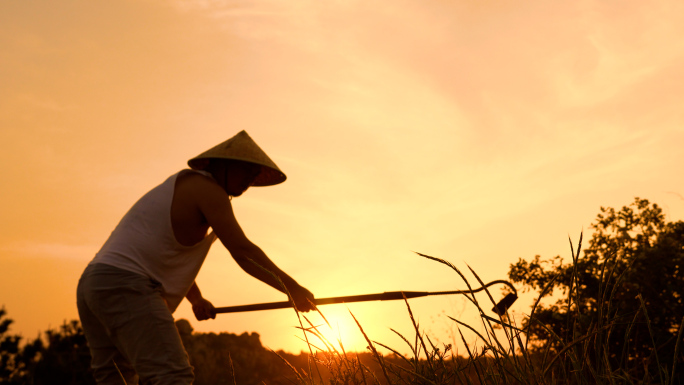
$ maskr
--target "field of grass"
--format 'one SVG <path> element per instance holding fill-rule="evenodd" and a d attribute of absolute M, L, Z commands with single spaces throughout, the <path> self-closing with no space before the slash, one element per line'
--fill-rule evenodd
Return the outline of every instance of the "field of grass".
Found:
<path fill-rule="evenodd" d="M 655 349 L 650 349 L 646 359 L 658 362 L 659 372 L 650 371 L 643 359 L 624 359 L 617 367 L 609 357 L 607 342 L 615 324 L 626 322 L 621 319 L 597 318 L 590 332 L 562 338 L 548 329 L 553 341 L 530 341 L 523 326 L 509 324 L 510 320 L 506 313 L 495 319 L 488 316 L 484 309 L 488 309 L 496 302 L 488 291 L 490 302 L 480 304 L 473 294 L 466 297 L 479 309 L 485 332 L 479 332 L 477 328 L 450 317 L 458 326 L 458 332 L 467 350 L 467 357 L 455 355 L 450 345 L 437 346 L 415 321 L 409 302 L 404 301 L 416 333 L 410 336 L 398 335 L 409 347 L 411 354 L 403 355 L 393 348 L 375 341 L 364 332 L 363 325 L 356 321 L 368 344 L 368 353 L 358 354 L 346 352 L 341 342 L 333 343 L 304 315 L 300 315 L 300 322 L 310 353 L 307 363 L 294 363 L 282 358 L 290 367 L 296 382 L 300 384 L 538 384 L 681 384 L 683 374 L 675 372 L 676 366 L 668 367 L 659 364 L 659 358 Z M 460 270 L 445 260 L 423 256 L 450 267 L 471 289 L 471 284 Z M 527 325 L 537 322 L 534 316 L 535 309 L 550 287 L 550 283 L 542 291 L 531 310 Z M 463 333 L 474 333 L 479 338 L 477 350 L 469 348 Z M 683 321 L 679 328 L 674 363 L 681 353 Z M 647 309 L 642 300 L 642 316 L 649 322 Z M 395 354 L 385 355 L 379 353 L 380 346 Z M 478 281 L 476 287 L 484 284 L 473 270 L 470 271 Z M 581 238 L 577 253 L 573 252 L 573 261 L 577 260 L 581 246 Z M 567 321 L 576 330 L 573 317 L 569 315 Z M 571 287 L 568 298 L 578 295 Z M 611 293 L 611 283 L 606 283 L 606 292 Z M 619 336 L 628 340 L 629 335 Z M 609 314 L 608 308 L 602 313 Z M 630 326 L 627 333 L 634 329 Z"/>

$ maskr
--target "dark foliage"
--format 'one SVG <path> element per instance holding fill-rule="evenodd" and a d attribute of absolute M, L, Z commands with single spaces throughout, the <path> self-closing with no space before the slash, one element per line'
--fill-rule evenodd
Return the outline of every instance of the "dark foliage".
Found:
<path fill-rule="evenodd" d="M 681 348 L 675 357 L 677 334 L 684 319 L 684 222 L 666 222 L 661 209 L 647 200 L 636 198 L 632 204 L 619 210 L 602 207 L 592 228 L 594 232 L 583 257 L 575 256 L 572 264 L 562 264 L 560 256 L 543 261 L 538 255 L 531 261 L 521 259 L 510 267 L 509 278 L 523 285 L 526 290 L 545 291 L 547 295 L 557 293 L 555 303 L 539 305 L 524 325 L 529 328 L 529 334 L 540 350 L 560 351 L 567 346 L 567 342 L 590 336 L 581 346 L 593 360 L 607 360 L 611 367 L 630 368 L 630 376 L 638 378 L 666 378 L 675 369 L 675 383 L 684 383 L 684 354 Z"/>
<path fill-rule="evenodd" d="M 63 324 L 57 331 L 49 330 L 44 334 L 45 340 L 37 338 L 21 347 L 21 336 L 10 336 L 8 332 L 12 319 L 1 319 L 5 314 L 4 308 L 0 313 L 0 384 L 23 384 L 46 385 L 58 384 L 62 385 L 87 385 L 95 383 L 89 368 L 90 356 L 84 335 L 78 321 Z"/>
<path fill-rule="evenodd" d="M 257 333 L 236 335 L 229 333 L 192 333 L 193 329 L 187 320 L 181 319 L 176 324 L 189 357 L 195 373 L 195 385 L 224 384 L 259 384 L 263 382 L 267 384 L 292 384 L 288 379 L 294 378 L 285 362 L 272 352 L 262 346 Z"/>
<path fill-rule="evenodd" d="M 46 345 L 43 345 L 41 340 L 34 341 L 33 345 L 28 345 L 23 351 L 32 348 L 39 352 L 40 359 L 33 365 L 32 376 L 32 383 L 36 385 L 61 384 L 80 385 L 95 384 L 90 367 L 90 354 L 84 334 L 79 322 L 74 320 L 69 323 L 64 323 L 58 331 L 48 330 L 45 334 Z"/>
<path fill-rule="evenodd" d="M 188 320 L 180 319 L 176 324 L 195 371 L 195 385 L 230 384 L 250 385 L 255 384 L 278 385 L 303 383 L 302 378 L 313 378 L 316 383 L 339 384 L 354 384 L 354 380 L 366 376 L 368 383 L 386 383 L 382 377 L 376 378 L 376 374 L 383 372 L 373 353 L 335 353 L 331 351 L 316 351 L 314 357 L 307 353 L 296 355 L 282 351 L 275 352 L 263 347 L 257 333 L 236 335 L 228 333 L 194 333 Z M 405 359 L 387 355 L 383 360 L 390 365 L 406 367 Z"/>
<path fill-rule="evenodd" d="M 9 328 L 13 321 L 5 317 L 6 313 L 4 308 L 0 310 L 0 383 L 14 384 L 19 379 L 26 373 L 26 365 L 21 354 L 20 345 L 21 337 L 9 335 Z"/>

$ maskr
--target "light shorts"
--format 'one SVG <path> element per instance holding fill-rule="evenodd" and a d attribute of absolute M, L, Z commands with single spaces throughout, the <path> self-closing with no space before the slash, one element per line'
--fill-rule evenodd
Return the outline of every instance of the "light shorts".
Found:
<path fill-rule="evenodd" d="M 161 294 L 161 284 L 144 276 L 104 264 L 94 264 L 88 266 L 82 275 L 77 288 L 77 304 L 80 318 L 92 357 L 91 366 L 98 384 L 127 384 L 138 384 L 138 379 L 144 384 L 166 385 L 175 384 L 192 384 L 194 377 L 193 371 L 170 312 Z"/>

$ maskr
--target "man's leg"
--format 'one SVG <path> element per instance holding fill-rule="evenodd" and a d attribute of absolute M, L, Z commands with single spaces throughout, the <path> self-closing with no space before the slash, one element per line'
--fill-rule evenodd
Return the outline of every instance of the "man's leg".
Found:
<path fill-rule="evenodd" d="M 131 312 L 131 317 L 128 321 L 115 329 L 116 337 L 120 342 L 121 348 L 124 353 L 129 359 L 139 376 L 142 384 L 159 385 L 190 385 L 194 380 L 194 374 L 173 318 L 157 288 L 148 284 L 144 288 L 147 292 L 140 295 L 130 296 L 127 303 Z"/>
<path fill-rule="evenodd" d="M 79 282 L 77 290 L 77 303 L 79 316 L 88 344 L 91 354 L 91 366 L 96 381 L 99 385 L 120 384 L 134 385 L 138 383 L 137 375 L 128 361 L 119 351 L 110 337 L 105 327 L 96 316 L 92 313 L 85 300 L 85 294 L 88 278 L 82 278 Z"/>
<path fill-rule="evenodd" d="M 145 385 L 192 384 L 194 375 L 173 319 L 161 295 L 160 284 L 140 275 L 106 265 L 95 265 L 96 269 L 89 275 L 91 288 L 85 292 L 85 303 L 100 322 L 119 353 L 129 362 Z"/>

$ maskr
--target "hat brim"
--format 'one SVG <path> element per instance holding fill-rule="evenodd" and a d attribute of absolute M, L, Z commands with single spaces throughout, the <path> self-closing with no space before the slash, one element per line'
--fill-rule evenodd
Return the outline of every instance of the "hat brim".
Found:
<path fill-rule="evenodd" d="M 281 183 L 286 180 L 286 176 L 278 167 L 253 140 L 244 130 L 235 136 L 216 146 L 193 158 L 188 161 L 188 165 L 194 169 L 200 169 L 203 162 L 199 161 L 203 159 L 228 159 L 248 162 L 262 166 L 260 172 L 255 179 L 252 186 L 269 186 Z"/>

